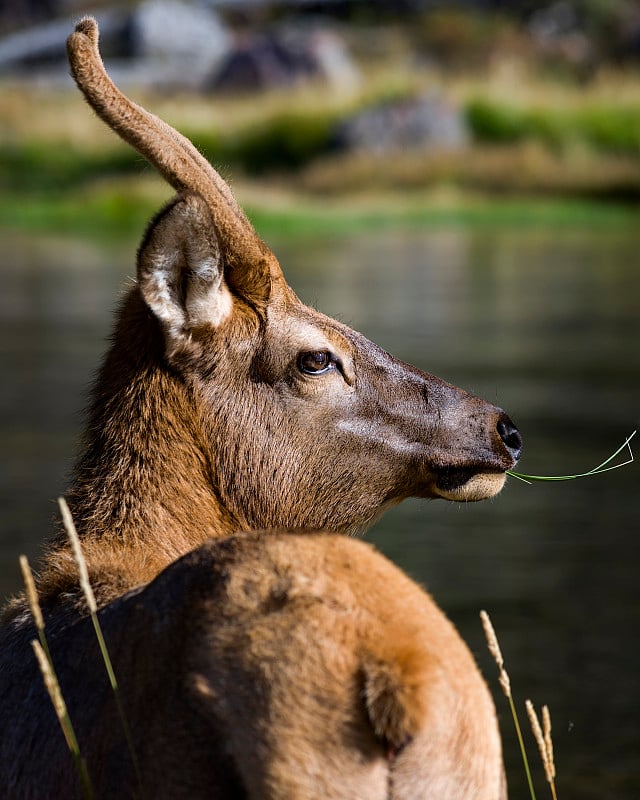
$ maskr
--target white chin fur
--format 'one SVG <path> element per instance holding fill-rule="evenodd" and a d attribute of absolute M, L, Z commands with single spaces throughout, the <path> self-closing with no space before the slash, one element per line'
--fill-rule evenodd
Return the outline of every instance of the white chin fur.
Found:
<path fill-rule="evenodd" d="M 506 479 L 506 473 L 489 472 L 476 474 L 458 488 L 451 490 L 444 490 L 437 487 L 435 490 L 437 495 L 447 500 L 461 502 L 469 502 L 478 501 L 492 497 L 498 494 L 504 486 Z"/>

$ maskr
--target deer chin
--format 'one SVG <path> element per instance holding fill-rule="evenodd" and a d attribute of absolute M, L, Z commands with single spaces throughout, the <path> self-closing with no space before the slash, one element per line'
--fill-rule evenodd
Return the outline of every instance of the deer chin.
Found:
<path fill-rule="evenodd" d="M 436 496 L 450 501 L 463 502 L 475 502 L 493 497 L 501 491 L 506 481 L 506 473 L 497 471 L 471 472 L 467 470 L 456 470 L 445 474 L 436 481 L 434 491 Z"/>

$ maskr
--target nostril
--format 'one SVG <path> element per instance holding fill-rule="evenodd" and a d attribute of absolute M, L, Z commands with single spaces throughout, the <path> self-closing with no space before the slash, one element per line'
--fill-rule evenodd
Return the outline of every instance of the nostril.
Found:
<path fill-rule="evenodd" d="M 516 461 L 520 456 L 522 449 L 522 438 L 518 430 L 509 418 L 506 415 L 501 418 L 497 424 L 497 431 L 501 439 Z"/>

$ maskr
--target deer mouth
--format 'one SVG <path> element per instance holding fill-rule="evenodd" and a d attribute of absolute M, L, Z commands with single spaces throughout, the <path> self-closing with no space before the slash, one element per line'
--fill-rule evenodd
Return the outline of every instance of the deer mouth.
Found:
<path fill-rule="evenodd" d="M 455 467 L 442 468 L 438 471 L 434 486 L 435 496 L 452 501 L 465 502 L 474 502 L 493 497 L 500 492 L 506 481 L 506 472 L 482 465 L 477 466 Z"/>
<path fill-rule="evenodd" d="M 472 502 L 490 498 L 498 494 L 506 483 L 506 471 L 514 467 L 520 457 L 522 449 L 522 438 L 517 428 L 505 413 L 501 411 L 495 429 L 500 439 L 500 446 L 488 453 L 483 457 L 460 464 L 441 465 L 436 468 L 433 489 L 435 496 L 453 501 Z"/>

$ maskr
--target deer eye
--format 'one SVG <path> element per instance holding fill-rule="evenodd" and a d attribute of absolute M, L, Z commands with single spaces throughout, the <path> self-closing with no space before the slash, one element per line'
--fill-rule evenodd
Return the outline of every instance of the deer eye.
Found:
<path fill-rule="evenodd" d="M 329 351 L 311 351 L 302 353 L 298 357 L 297 365 L 300 371 L 306 374 L 313 375 L 323 374 L 331 369 L 334 365 L 335 359 Z"/>

